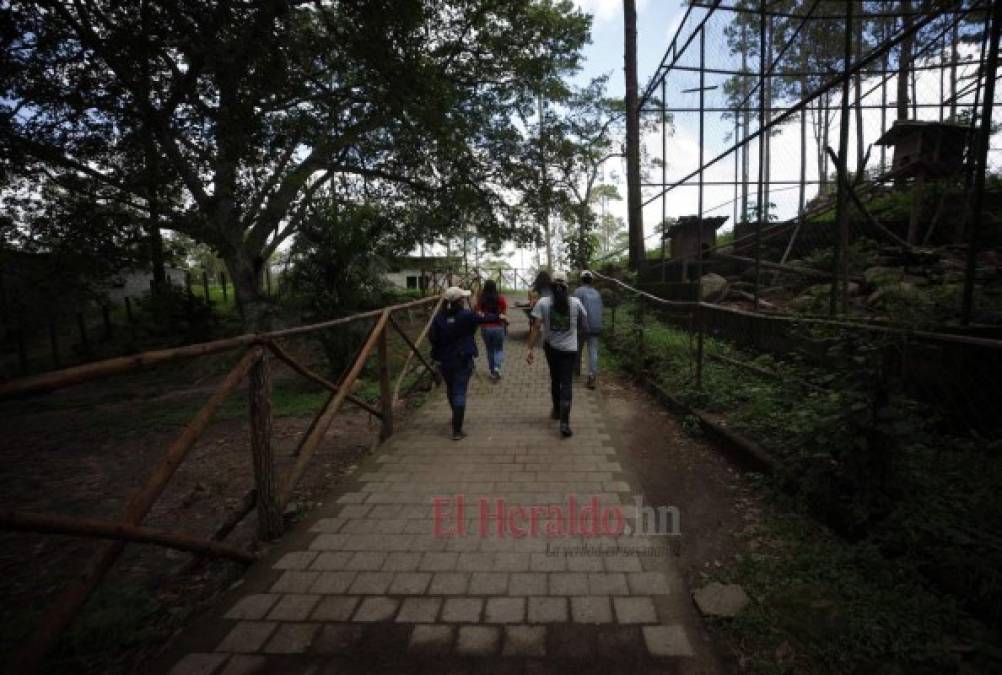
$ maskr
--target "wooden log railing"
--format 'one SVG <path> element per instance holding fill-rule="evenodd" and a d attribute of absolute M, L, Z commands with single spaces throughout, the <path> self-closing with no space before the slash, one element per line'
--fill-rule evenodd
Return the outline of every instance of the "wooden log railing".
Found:
<path fill-rule="evenodd" d="M 130 497 L 119 522 L 15 512 L 0 513 L 0 529 L 93 537 L 101 540 L 82 572 L 64 589 L 8 666 L 8 672 L 35 673 L 59 637 L 115 563 L 128 542 L 152 543 L 202 555 L 222 557 L 245 563 L 253 562 L 254 555 L 220 542 L 250 510 L 258 511 L 258 537 L 267 541 L 282 535 L 284 511 L 298 482 L 345 400 L 376 416 L 381 422 L 380 439 L 385 439 L 393 433 L 393 406 L 411 358 L 416 356 L 427 369 L 435 371 L 418 349 L 431 323 L 426 324 L 416 340 L 411 340 L 392 316 L 394 312 L 426 306 L 437 312 L 441 298 L 429 297 L 329 321 L 261 334 L 249 334 L 190 346 L 146 352 L 0 383 L 0 400 L 46 392 L 150 366 L 242 349 L 246 350 L 205 403 L 174 440 L 143 486 Z M 238 513 L 230 516 L 210 540 L 146 527 L 141 524 L 222 404 L 247 379 L 251 448 L 255 486 Z M 282 480 L 276 479 L 272 444 L 271 365 L 272 356 L 300 375 L 330 391 L 330 398 L 312 421 L 295 454 L 294 463 Z M 306 335 L 360 321 L 375 319 L 374 326 L 341 382 L 333 383 L 299 362 L 276 342 L 281 339 Z M 378 353 L 380 396 L 378 408 L 350 393 L 374 350 Z M 395 391 L 391 389 L 388 336 L 390 326 L 401 336 L 409 352 Z"/>

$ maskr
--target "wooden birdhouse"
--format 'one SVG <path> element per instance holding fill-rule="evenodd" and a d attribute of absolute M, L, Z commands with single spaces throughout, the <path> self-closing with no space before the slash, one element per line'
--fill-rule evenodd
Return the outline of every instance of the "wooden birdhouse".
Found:
<path fill-rule="evenodd" d="M 963 167 L 966 144 L 969 130 L 967 126 L 956 123 L 912 120 L 914 121 L 898 121 L 880 138 L 876 141 L 877 145 L 894 147 L 892 173 L 895 178 L 940 178 L 958 173 Z"/>
<path fill-rule="evenodd" d="M 700 219 L 697 215 L 679 217 L 678 222 L 665 229 L 663 237 L 671 240 L 670 253 L 671 259 L 697 259 L 701 243 L 704 250 L 716 245 L 716 231 L 727 221 L 727 216 Z M 700 228 L 702 228 L 702 235 L 700 243 Z"/>

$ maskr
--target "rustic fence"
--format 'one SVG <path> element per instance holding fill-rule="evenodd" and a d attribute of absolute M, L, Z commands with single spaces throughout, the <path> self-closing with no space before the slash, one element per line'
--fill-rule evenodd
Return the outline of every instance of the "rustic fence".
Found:
<path fill-rule="evenodd" d="M 117 560 L 128 542 L 150 543 L 207 556 L 222 557 L 244 563 L 252 562 L 256 556 L 221 541 L 247 514 L 256 509 L 258 537 L 271 541 L 282 534 L 284 511 L 301 477 L 345 400 L 363 409 L 380 421 L 380 439 L 388 438 L 394 431 L 394 405 L 415 359 L 437 383 L 438 374 L 419 348 L 430 325 L 430 319 L 416 340 L 407 335 L 394 315 L 421 307 L 435 312 L 441 300 L 431 297 L 324 322 L 261 334 L 247 334 L 206 343 L 135 354 L 0 383 L 0 400 L 29 396 L 161 364 L 236 351 L 243 354 L 199 410 L 168 447 L 162 459 L 128 501 L 119 522 L 11 511 L 0 513 L 0 528 L 30 532 L 67 534 L 103 540 L 77 578 L 63 590 L 14 659 L 9 672 L 35 672 L 65 627 L 71 622 Z M 141 526 L 143 521 L 218 410 L 246 379 L 247 383 L 251 446 L 255 486 L 236 513 L 231 514 L 210 540 Z M 295 372 L 331 392 L 327 402 L 315 416 L 294 453 L 295 461 L 284 476 L 276 476 L 272 438 L 272 359 L 277 359 Z M 280 343 L 289 338 L 317 333 L 364 321 L 374 322 L 353 362 L 338 382 L 332 382 L 295 359 Z M 351 390 L 374 352 L 378 360 L 379 404 L 374 406 L 353 395 Z M 391 380 L 388 335 L 392 330 L 399 335 L 410 351 L 394 386 Z"/>

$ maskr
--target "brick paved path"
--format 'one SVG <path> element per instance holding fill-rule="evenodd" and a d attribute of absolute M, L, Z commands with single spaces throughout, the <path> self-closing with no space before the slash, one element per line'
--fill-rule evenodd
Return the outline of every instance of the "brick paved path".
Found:
<path fill-rule="evenodd" d="M 521 505 L 530 516 L 532 506 L 561 505 L 566 511 L 570 495 L 583 507 L 595 497 L 604 505 L 619 504 L 629 524 L 635 495 L 602 419 L 600 393 L 575 386 L 571 439 L 561 439 L 549 413 L 548 381 L 542 352 L 531 368 L 524 361 L 525 317 L 514 316 L 502 383 L 490 383 L 482 355 L 471 388 L 464 441 L 449 440 L 449 408 L 440 391 L 356 474 L 356 478 L 253 569 L 213 615 L 195 623 L 175 644 L 162 669 L 172 673 L 423 672 L 711 672 L 694 651 L 705 651 L 702 640 L 692 634 L 692 611 L 670 562 L 666 537 L 546 535 L 546 526 L 557 518 L 541 519 L 538 536 L 497 536 L 497 520 L 487 520 L 488 534 L 481 537 L 481 497 L 494 515 L 502 498 L 508 516 Z M 435 536 L 433 498 L 460 495 L 464 495 L 465 536 Z M 441 509 L 443 530 L 456 528 L 455 501 Z M 530 518 L 513 522 L 530 528 Z"/>

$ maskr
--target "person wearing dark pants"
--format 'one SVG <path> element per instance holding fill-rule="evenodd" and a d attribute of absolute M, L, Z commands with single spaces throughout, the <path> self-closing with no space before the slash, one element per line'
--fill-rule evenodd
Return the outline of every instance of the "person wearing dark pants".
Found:
<path fill-rule="evenodd" d="M 540 334 L 544 334 L 544 350 L 549 370 L 551 385 L 552 418 L 560 420 L 560 432 L 565 437 L 571 436 L 570 417 L 572 397 L 573 371 L 577 355 L 578 325 L 587 325 L 587 313 L 583 304 L 568 293 L 566 273 L 556 271 L 552 277 L 552 296 L 540 299 L 533 308 L 532 315 L 534 319 L 528 338 L 527 361 L 531 365 L 534 360 L 534 350 Z"/>
<path fill-rule="evenodd" d="M 602 329 L 603 302 L 600 294 L 593 286 L 593 273 L 588 270 L 583 270 L 580 275 L 581 285 L 574 291 L 573 296 L 579 299 L 585 307 L 588 319 L 587 326 L 579 337 L 579 344 L 578 355 L 575 365 L 575 373 L 580 375 L 582 352 L 588 351 L 588 375 L 587 386 L 591 389 L 595 389 L 598 369 L 598 344 Z"/>
<path fill-rule="evenodd" d="M 473 372 L 473 360 L 477 355 L 475 336 L 478 326 L 483 323 L 493 323 L 506 320 L 505 314 L 478 314 L 463 306 L 467 298 L 471 295 L 470 291 L 451 286 L 445 291 L 443 305 L 433 320 L 429 333 L 429 340 L 432 346 L 432 359 L 437 362 L 446 386 L 446 391 L 452 412 L 452 440 L 460 440 L 466 436 L 463 430 L 468 384 Z"/>

